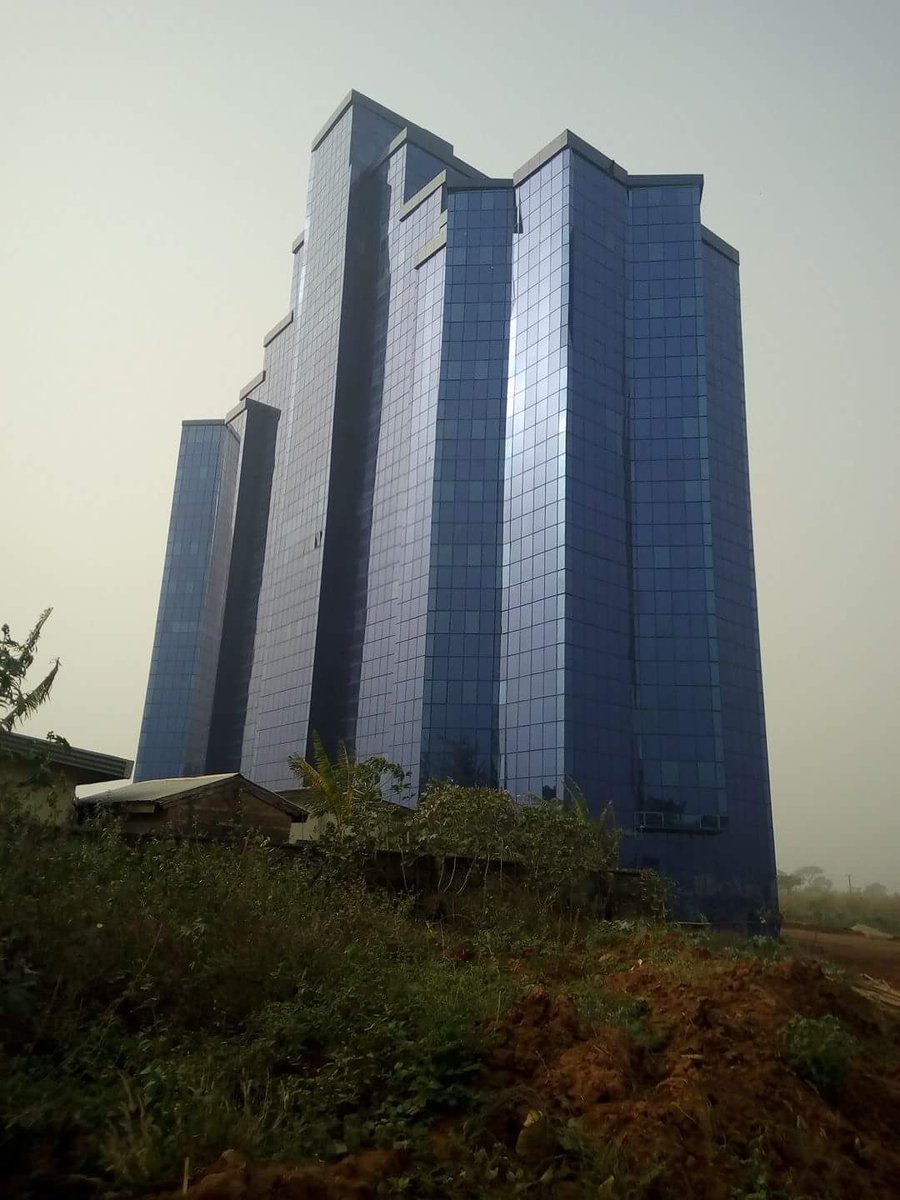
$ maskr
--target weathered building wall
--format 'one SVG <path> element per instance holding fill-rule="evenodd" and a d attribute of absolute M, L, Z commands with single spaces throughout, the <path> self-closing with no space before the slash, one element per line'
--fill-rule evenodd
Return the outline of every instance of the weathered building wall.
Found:
<path fill-rule="evenodd" d="M 58 825 L 66 824 L 71 818 L 76 786 L 84 781 L 77 772 L 56 766 L 42 767 L 27 759 L 12 757 L 0 757 L 0 794 L 20 803 L 30 815 L 39 820 Z"/>
<path fill-rule="evenodd" d="M 230 783 L 222 788 L 207 791 L 166 808 L 161 808 L 155 812 L 131 813 L 125 817 L 124 831 L 133 836 L 181 836 L 197 834 L 209 837 L 231 837 L 241 832 L 256 831 L 276 842 L 288 842 L 292 821 L 291 815 L 266 803 L 239 785 Z"/>

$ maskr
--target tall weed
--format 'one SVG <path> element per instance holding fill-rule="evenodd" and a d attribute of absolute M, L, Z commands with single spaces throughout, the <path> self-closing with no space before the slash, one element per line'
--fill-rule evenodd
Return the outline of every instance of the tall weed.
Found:
<path fill-rule="evenodd" d="M 236 845 L 162 841 L 131 845 L 109 824 L 67 837 L 13 818 L 0 824 L 0 1006 L 6 1018 L 0 1036 L 0 1164 L 8 1172 L 31 1155 L 35 1145 L 75 1139 L 85 1167 L 120 1185 L 140 1187 L 178 1177 L 186 1157 L 199 1166 L 229 1145 L 256 1155 L 326 1156 L 369 1145 L 402 1144 L 435 1115 L 465 1103 L 495 1016 L 511 999 L 510 983 L 490 956 L 473 963 L 441 954 L 441 933 L 411 916 L 411 900 L 367 889 L 345 873 L 335 874 L 252 839 Z"/>

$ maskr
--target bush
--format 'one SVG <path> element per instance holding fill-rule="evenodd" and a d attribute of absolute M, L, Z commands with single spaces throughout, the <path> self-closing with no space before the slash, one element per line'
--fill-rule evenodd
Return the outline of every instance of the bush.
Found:
<path fill-rule="evenodd" d="M 84 1160 L 74 1165 L 113 1183 L 146 1186 L 179 1177 L 186 1156 L 198 1168 L 229 1146 L 256 1156 L 322 1157 L 365 1146 L 404 1143 L 439 1113 L 463 1104 L 491 1032 L 490 1021 L 513 997 L 509 981 L 493 960 L 468 962 L 442 956 L 440 934 L 412 917 L 410 899 L 366 889 L 361 882 L 252 839 L 233 844 L 157 841 L 134 845 L 123 840 L 113 825 L 64 835 L 6 816 L 0 832 L 0 1174 L 34 1158 L 33 1147 L 76 1142 Z"/>
<path fill-rule="evenodd" d="M 428 853 L 444 860 L 460 856 L 468 861 L 461 881 L 457 878 L 455 861 L 449 879 L 442 870 L 438 888 L 461 890 L 473 878 L 487 880 L 490 871 L 508 865 L 516 880 L 534 896 L 541 910 L 560 905 L 572 909 L 591 902 L 584 887 L 592 878 L 613 871 L 618 856 L 618 839 L 605 814 L 599 821 L 592 818 L 580 793 L 572 789 L 565 799 L 534 797 L 529 803 L 519 804 L 509 792 L 499 789 L 434 781 L 427 786 L 409 824 L 409 845 L 414 853 Z"/>
<path fill-rule="evenodd" d="M 113 820 L 67 830 L 44 828 L 11 809 L 0 813 L 0 1179 L 18 1181 L 37 1162 L 52 1158 L 56 1176 L 91 1175 L 100 1191 L 142 1193 L 180 1178 L 187 1159 L 195 1172 L 230 1147 L 255 1159 L 309 1160 L 377 1147 L 406 1147 L 428 1160 L 428 1131 L 444 1113 L 479 1113 L 477 1080 L 501 1017 L 528 983 L 520 965 L 583 943 L 589 926 L 565 891 L 570 875 L 613 861 L 615 838 L 580 812 L 548 800 L 534 805 L 524 822 L 529 837 L 548 848 L 548 868 L 524 855 L 512 878 L 493 866 L 517 842 L 520 808 L 502 792 L 442 785 L 418 825 L 410 820 L 402 827 L 409 847 L 429 823 L 435 853 L 449 852 L 446 886 L 456 865 L 457 832 L 470 839 L 440 923 L 419 917 L 414 899 L 365 886 L 352 821 L 364 832 L 360 803 L 329 851 L 297 855 L 252 837 L 221 844 L 190 840 L 127 841 Z M 616 1019 L 640 1031 L 640 1014 L 628 1006 Z M 509 1170 L 525 1187 L 532 1167 L 512 1161 Z M 616 1006 L 600 994 L 593 1001 L 597 1015 Z M 459 888 L 473 863 L 472 886 Z M 476 1138 L 464 1154 L 482 1152 Z"/>
<path fill-rule="evenodd" d="M 782 1031 L 780 1036 L 781 1052 L 785 1060 L 795 1073 L 815 1086 L 822 1095 L 830 1099 L 835 1098 L 851 1072 L 857 1047 L 855 1040 L 841 1025 L 838 1019 L 831 1014 L 821 1018 L 794 1017 Z"/>
<path fill-rule="evenodd" d="M 592 818 L 582 795 L 576 790 L 571 790 L 564 800 L 536 798 L 530 803 L 518 807 L 515 841 L 516 857 L 523 866 L 525 882 L 547 906 L 556 904 L 568 894 L 573 897 L 578 884 L 594 875 L 612 872 L 618 860 L 618 838 L 610 823 L 608 810 L 598 821 Z"/>
<path fill-rule="evenodd" d="M 332 760 L 319 736 L 313 735 L 313 762 L 294 754 L 289 766 L 306 787 L 306 807 L 328 826 L 317 848 L 336 867 L 359 873 L 378 850 L 401 850 L 405 861 L 429 854 L 449 866 L 449 876 L 441 869 L 437 892 L 460 894 L 472 880 L 487 882 L 490 871 L 502 873 L 506 864 L 545 908 L 567 901 L 570 909 L 591 901 L 589 885 L 597 875 L 610 872 L 617 863 L 618 841 L 607 811 L 595 821 L 579 788 L 569 781 L 563 798 L 536 796 L 521 804 L 505 789 L 433 779 L 425 787 L 415 810 L 401 802 L 409 795 L 409 778 L 400 766 L 379 756 L 356 762 L 345 744 L 340 743 Z"/>

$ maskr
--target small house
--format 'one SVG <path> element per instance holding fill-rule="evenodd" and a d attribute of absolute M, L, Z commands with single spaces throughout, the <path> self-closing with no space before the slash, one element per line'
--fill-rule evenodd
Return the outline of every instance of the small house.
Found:
<path fill-rule="evenodd" d="M 194 777 L 147 780 L 76 800 L 76 810 L 81 819 L 100 810 L 112 812 L 122 819 L 124 833 L 133 836 L 196 836 L 223 841 L 248 832 L 259 832 L 275 843 L 282 844 L 297 840 L 297 830 L 306 824 L 309 815 L 301 805 L 252 782 L 238 772 Z"/>
<path fill-rule="evenodd" d="M 77 786 L 129 779 L 134 764 L 129 760 L 69 745 L 63 740 L 46 740 L 3 730 L 0 734 L 0 794 L 31 816 L 50 824 L 62 825 L 71 818 Z"/>

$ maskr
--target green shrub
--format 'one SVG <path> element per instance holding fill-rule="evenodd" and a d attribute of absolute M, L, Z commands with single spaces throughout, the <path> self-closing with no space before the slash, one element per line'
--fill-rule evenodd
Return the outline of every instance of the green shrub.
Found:
<path fill-rule="evenodd" d="M 821 1018 L 794 1017 L 780 1033 L 780 1048 L 784 1059 L 795 1073 L 815 1086 L 822 1095 L 830 1099 L 835 1098 L 851 1072 L 856 1051 L 856 1041 L 841 1025 L 838 1019 L 831 1014 Z"/>
<path fill-rule="evenodd" d="M 777 938 L 759 934 L 748 936 L 730 931 L 720 931 L 711 929 L 692 934 L 691 939 L 696 945 L 705 947 L 729 959 L 755 958 L 766 963 L 775 963 L 787 957 L 790 952 L 787 946 Z"/>
<path fill-rule="evenodd" d="M 179 1178 L 186 1157 L 197 1169 L 230 1145 L 255 1157 L 324 1157 L 374 1145 L 405 1144 L 438 1115 L 466 1104 L 495 1019 L 520 989 L 490 956 L 467 962 L 442 954 L 445 934 L 412 917 L 412 900 L 371 889 L 327 862 L 309 862 L 251 838 L 236 844 L 158 841 L 135 845 L 121 839 L 114 824 L 61 836 L 8 815 L 0 831 L 0 1175 L 36 1156 L 35 1148 L 74 1140 L 83 1158 L 72 1169 L 92 1171 L 111 1184 L 144 1187 Z"/>
<path fill-rule="evenodd" d="M 480 1113 L 479 1073 L 499 1022 L 547 957 L 576 969 L 590 925 L 566 899 L 550 910 L 547 900 L 560 897 L 560 863 L 569 853 L 583 863 L 610 854 L 611 836 L 592 824 L 588 846 L 578 849 L 571 834 L 585 828 L 583 815 L 546 802 L 528 817 L 536 843 L 542 819 L 558 841 L 559 861 L 545 877 L 513 878 L 483 867 L 499 847 L 487 825 L 503 797 L 446 794 L 426 813 L 438 849 L 473 801 L 483 805 L 471 887 L 447 883 L 446 914 L 434 925 L 421 918 L 413 898 L 367 887 L 346 855 L 294 855 L 254 837 L 221 845 L 193 840 L 129 842 L 110 821 L 64 832 L 35 825 L 10 810 L 0 815 L 0 1179 L 14 1179 L 56 1147 L 66 1147 L 65 1171 L 97 1179 L 99 1191 L 142 1193 L 180 1180 L 186 1158 L 196 1172 L 229 1146 L 257 1160 L 326 1158 L 376 1146 L 408 1146 L 427 1172 L 416 1180 L 416 1195 L 481 1194 L 472 1182 L 499 1171 L 511 1188 L 530 1187 L 534 1170 L 485 1136 L 464 1134 L 457 1183 L 450 1185 L 428 1154 L 428 1130 L 445 1113 L 462 1113 L 465 1128 Z M 598 994 L 584 1003 L 643 1036 L 641 1008 Z M 582 1171 L 578 1155 L 567 1149 L 553 1171 Z"/>

